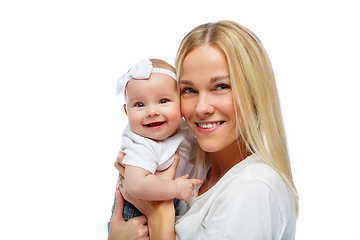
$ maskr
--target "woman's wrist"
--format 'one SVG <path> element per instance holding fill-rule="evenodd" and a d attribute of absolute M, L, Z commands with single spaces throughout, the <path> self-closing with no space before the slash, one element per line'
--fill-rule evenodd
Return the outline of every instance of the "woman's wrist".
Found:
<path fill-rule="evenodd" d="M 150 239 L 175 239 L 175 231 L 174 227 L 175 221 L 175 211 L 174 207 L 173 200 L 166 200 L 168 201 L 163 201 L 157 205 L 157 207 L 152 210 L 152 212 L 148 214 L 147 219 L 148 217 L 148 223 Z"/>

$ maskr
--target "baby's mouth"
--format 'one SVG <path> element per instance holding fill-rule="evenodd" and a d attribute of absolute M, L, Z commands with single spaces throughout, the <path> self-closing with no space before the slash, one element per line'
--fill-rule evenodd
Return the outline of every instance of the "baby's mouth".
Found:
<path fill-rule="evenodd" d="M 157 127 L 162 125 L 166 122 L 153 122 L 145 125 L 148 127 Z"/>

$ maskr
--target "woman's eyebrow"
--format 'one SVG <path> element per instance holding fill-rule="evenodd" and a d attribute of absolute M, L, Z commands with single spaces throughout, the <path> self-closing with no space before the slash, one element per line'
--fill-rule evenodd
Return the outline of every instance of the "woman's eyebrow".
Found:
<path fill-rule="evenodd" d="M 210 83 L 213 83 L 217 81 L 229 78 L 231 77 L 228 75 L 219 75 L 221 76 L 216 76 L 211 78 L 210 81 Z"/>
<path fill-rule="evenodd" d="M 230 76 L 228 75 L 220 75 L 218 76 L 217 76 L 210 78 L 210 83 L 215 83 L 213 82 L 219 81 L 221 80 L 230 78 Z M 192 81 L 188 80 L 179 80 L 179 84 L 183 84 L 190 85 L 190 86 L 194 85 Z"/>
<path fill-rule="evenodd" d="M 179 84 L 183 84 L 190 85 L 192 86 L 193 84 L 191 81 L 187 80 L 179 80 Z"/>

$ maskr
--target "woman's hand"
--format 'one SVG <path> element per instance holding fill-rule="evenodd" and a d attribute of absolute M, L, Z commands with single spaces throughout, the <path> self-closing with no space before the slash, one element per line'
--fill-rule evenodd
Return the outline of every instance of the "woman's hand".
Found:
<path fill-rule="evenodd" d="M 116 189 L 116 195 L 117 195 L 114 212 L 112 217 L 110 221 L 110 226 L 108 240 L 121 240 L 125 239 L 130 240 L 142 240 L 146 239 L 149 240 L 149 232 L 147 224 L 147 220 L 145 216 L 136 217 L 129 220 L 125 221 L 122 216 L 124 204 L 124 201 L 119 189 Z"/>
<path fill-rule="evenodd" d="M 176 173 L 176 169 L 180 160 L 180 157 L 177 151 L 176 153 L 175 151 L 175 155 L 174 160 L 171 166 L 168 168 L 162 171 L 156 171 L 155 174 L 157 176 L 161 178 L 161 179 L 168 180 L 174 180 L 175 178 Z"/>
<path fill-rule="evenodd" d="M 125 155 L 123 152 L 119 152 L 118 157 L 117 155 L 117 159 L 114 164 L 115 168 L 118 170 L 120 175 L 124 176 L 125 174 L 125 167 L 122 165 L 121 164 L 123 159 Z"/>

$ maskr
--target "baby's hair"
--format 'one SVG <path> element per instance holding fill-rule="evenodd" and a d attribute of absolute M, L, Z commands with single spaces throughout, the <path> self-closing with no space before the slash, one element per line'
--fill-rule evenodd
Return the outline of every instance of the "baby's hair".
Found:
<path fill-rule="evenodd" d="M 158 59 L 149 59 L 152 63 L 154 68 L 161 68 L 169 70 L 175 73 L 175 68 L 173 66 L 166 62 L 162 60 Z"/>

